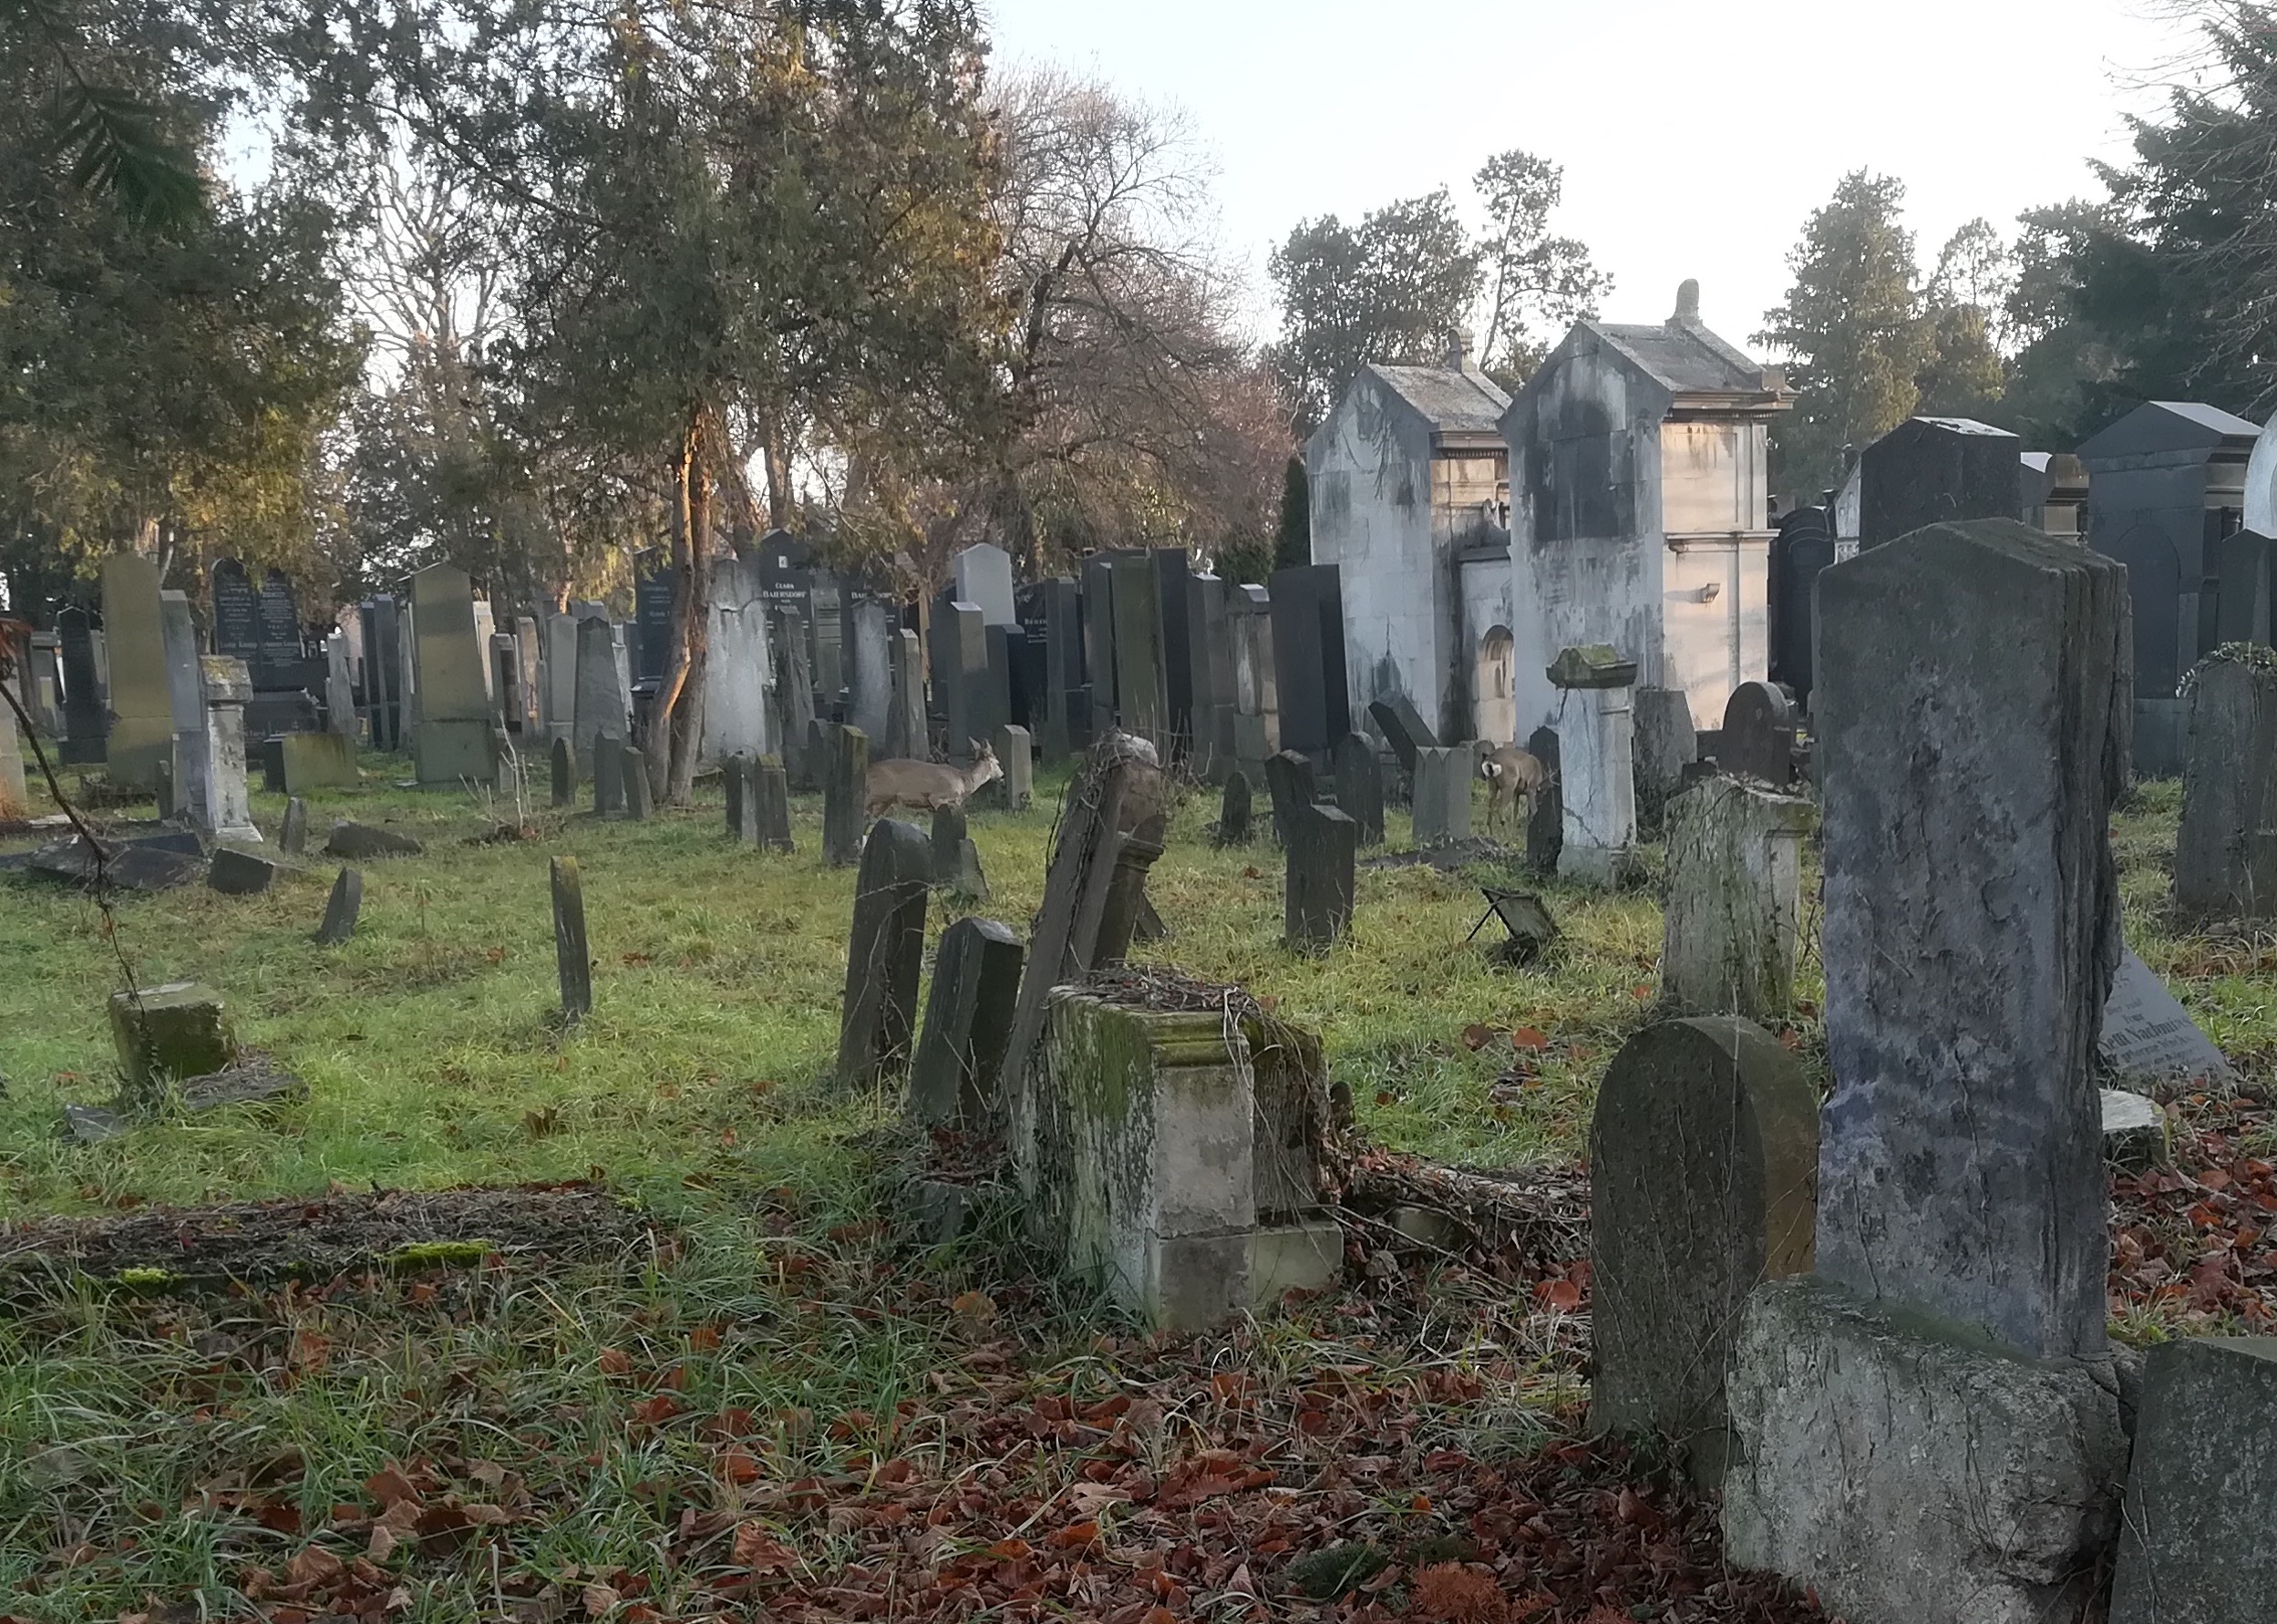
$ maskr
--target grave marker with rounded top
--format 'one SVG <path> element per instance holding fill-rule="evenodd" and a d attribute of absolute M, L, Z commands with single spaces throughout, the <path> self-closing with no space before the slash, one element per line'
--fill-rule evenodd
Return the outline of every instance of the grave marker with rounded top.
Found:
<path fill-rule="evenodd" d="M 1755 779 L 1779 790 L 1788 787 L 1795 780 L 1794 759 L 1797 725 L 1792 705 L 1784 690 L 1767 683 L 1749 682 L 1734 690 L 1726 704 L 1717 752 L 1717 766 L 1728 775 Z"/>
<path fill-rule="evenodd" d="M 1248 844 L 1252 838 L 1253 796 L 1250 779 L 1245 772 L 1237 767 L 1229 771 L 1221 795 L 1221 814 L 1213 834 L 1213 844 L 1221 848 Z"/>
<path fill-rule="evenodd" d="M 990 1097 L 998 1081 L 1014 1020 L 1024 954 L 1017 935 L 999 921 L 974 917 L 952 922 L 941 936 L 922 1033 L 910 1072 L 910 1112 L 916 1121 L 932 1125 L 982 1129 L 1000 1116 L 1000 1102 Z"/>
<path fill-rule="evenodd" d="M 1357 822 L 1335 807 L 1314 805 L 1303 808 L 1294 820 L 1287 850 L 1284 889 L 1284 940 L 1290 947 L 1307 952 L 1324 951 L 1344 937 L 1350 926 L 1355 897 L 1355 867 L 1360 830 Z"/>
<path fill-rule="evenodd" d="M 565 734 L 555 736 L 550 747 L 551 804 L 556 809 L 573 807 L 578 783 L 576 750 L 571 737 Z"/>
<path fill-rule="evenodd" d="M 2182 807 L 2173 863 L 2175 899 L 2194 915 L 2248 920 L 2277 915 L 2277 652 L 2239 646 L 2220 651 L 2199 663 L 2188 677 Z"/>
<path fill-rule="evenodd" d="M 823 853 L 826 865 L 834 869 L 855 865 L 860 858 L 866 817 L 869 758 L 868 737 L 860 728 L 840 725 L 830 731 L 824 766 Z"/>
<path fill-rule="evenodd" d="M 871 1085 L 908 1065 L 914 1023 L 932 868 L 932 842 L 914 825 L 887 817 L 872 826 L 861 850 L 850 925 L 836 1075 L 849 1088 Z"/>
<path fill-rule="evenodd" d="M 1526 750 L 1543 765 L 1545 775 L 1544 787 L 1535 796 L 1529 812 L 1526 832 L 1528 867 L 1540 874 L 1555 874 L 1563 845 L 1563 816 L 1560 736 L 1556 730 L 1547 725 L 1535 729 L 1527 741 Z"/>
<path fill-rule="evenodd" d="M 1382 770 L 1375 742 L 1364 734 L 1352 731 L 1335 744 L 1331 767 L 1334 776 L 1336 806 L 1357 825 L 1359 843 L 1364 846 L 1381 846 L 1385 841 Z"/>
<path fill-rule="evenodd" d="M 561 1004 L 564 1017 L 572 1022 L 591 1012 L 592 1005 L 591 960 L 582 892 L 582 876 L 577 859 L 571 856 L 551 858 L 550 873 Z"/>
<path fill-rule="evenodd" d="M 362 861 L 381 857 L 418 856 L 424 849 L 417 838 L 345 819 L 335 822 L 325 848 L 326 855 Z"/>
<path fill-rule="evenodd" d="M 330 946 L 344 944 L 354 936 L 358 921 L 363 893 L 363 878 L 358 870 L 343 867 L 329 895 L 326 910 L 315 938 L 317 944 Z"/>
<path fill-rule="evenodd" d="M 1719 1016 L 1671 1021 L 1646 1027 L 1625 1043 L 1605 1074 L 1591 1125 L 1592 1318 L 1595 1355 L 1589 1414 L 1592 1430 L 1670 1438 L 1683 1450 L 1696 1480 L 1711 1489 L 1720 1481 L 1727 1452 L 1725 1373 L 1741 1308 L 1758 1282 L 1808 1270 L 1812 1256 L 1818 1133 L 1818 1095 L 1795 1057 L 1764 1030 L 1742 1019 Z"/>

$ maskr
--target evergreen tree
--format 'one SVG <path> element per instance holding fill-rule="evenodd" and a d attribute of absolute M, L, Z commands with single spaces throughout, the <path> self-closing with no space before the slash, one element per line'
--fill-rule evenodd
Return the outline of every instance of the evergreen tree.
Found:
<path fill-rule="evenodd" d="M 1285 468 L 1273 565 L 1277 570 L 1311 564 L 1309 500 L 1309 473 L 1303 456 L 1292 456 Z"/>

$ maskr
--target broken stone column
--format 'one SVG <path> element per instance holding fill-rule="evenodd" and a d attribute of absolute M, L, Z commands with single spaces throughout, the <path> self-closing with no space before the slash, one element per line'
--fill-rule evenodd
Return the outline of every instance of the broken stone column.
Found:
<path fill-rule="evenodd" d="M 1015 1010 L 1024 953 L 1018 937 L 1006 926 L 994 920 L 969 917 L 951 924 L 941 936 L 921 1035 L 910 1074 L 910 1112 L 922 1124 L 980 1130 L 1002 1117 L 1002 1101 L 994 1095 Z"/>
<path fill-rule="evenodd" d="M 1633 694 L 1633 779 L 1639 827 L 1647 833 L 1662 830 L 1668 805 L 1682 788 L 1685 769 L 1697 760 L 1697 735 L 1688 696 L 1679 690 L 1639 686 Z"/>
<path fill-rule="evenodd" d="M 2182 908 L 2197 915 L 2251 920 L 2277 914 L 2277 655 L 2267 650 L 2232 644 L 2199 663 L 2187 680 L 2187 714 L 2182 808 L 2174 858 L 2174 898 Z"/>
<path fill-rule="evenodd" d="M 1605 1074 L 1591 1127 L 1592 1376 L 1590 1421 L 1592 1429 L 1674 1441 L 1698 1483 L 1711 1489 L 1721 1481 L 1727 1450 L 1725 1375 L 1742 1308 L 1756 1285 L 1808 1269 L 1812 1256 L 1818 1133 L 1818 1095 L 1794 1056 L 1758 1025 L 1722 1016 L 1669 1021 L 1643 1029 L 1623 1046 Z"/>
<path fill-rule="evenodd" d="M 836 1076 L 847 1087 L 868 1086 L 902 1071 L 909 1062 L 924 942 L 924 925 L 932 877 L 932 848 L 925 834 L 909 822 L 888 818 L 874 824 L 861 850 L 850 934 Z"/>
<path fill-rule="evenodd" d="M 1798 935 L 1802 840 L 1815 822 L 1816 809 L 1808 800 L 1777 795 L 1759 786 L 1720 776 L 1702 780 L 1669 803 L 1667 840 L 1667 890 L 1661 968 L 1663 998 L 1677 1008 L 1692 1012 L 1733 1014 L 1774 1026 L 1791 1012 Z"/>
<path fill-rule="evenodd" d="M 1815 1274 L 1759 1288 L 1743 1315 L 1727 1384 L 1736 1452 L 1724 1485 L 1726 1547 L 1734 1562 L 1788 1574 L 1857 1624 L 1951 1619 L 2011 1624 L 2075 1616 L 2110 1547 L 2127 1450 L 2105 1334 L 2107 1204 L 2092 1048 L 2119 951 L 2117 875 L 2105 831 L 2127 767 L 2131 703 L 2125 570 L 2114 560 L 2003 519 L 1935 526 L 1864 551 L 1819 575 L 1818 761 L 1824 804 L 1826 1029 L 1835 1088 L 1821 1122 Z"/>
<path fill-rule="evenodd" d="M 207 655 L 200 661 L 207 716 L 202 735 L 185 735 L 201 749 L 189 812 L 195 826 L 213 840 L 258 845 L 263 838 L 252 819 L 248 790 L 243 714 L 252 695 L 251 680 L 243 660 Z"/>
<path fill-rule="evenodd" d="M 1345 735 L 1334 747 L 1332 761 L 1337 807 L 1357 826 L 1359 843 L 1364 846 L 1381 846 L 1384 842 L 1385 797 L 1381 766 L 1373 739 L 1357 731 Z"/>
<path fill-rule="evenodd" d="M 222 996 L 209 986 L 185 982 L 112 993 L 108 1008 L 122 1080 L 120 1105 L 130 1113 L 146 1114 L 162 1105 L 169 1087 L 223 1071 L 235 1059 L 235 1048 Z"/>
<path fill-rule="evenodd" d="M 1321 952 L 1341 940 L 1349 929 L 1355 899 L 1355 873 L 1360 826 L 1338 807 L 1315 804 L 1298 811 L 1287 842 L 1284 891 L 1284 942 L 1302 952 Z"/>
<path fill-rule="evenodd" d="M 865 821 L 869 755 L 867 736 L 858 728 L 841 725 L 830 729 L 823 766 L 824 815 L 823 823 L 823 853 L 826 865 L 834 868 L 852 866 L 859 860 Z"/>
<path fill-rule="evenodd" d="M 1477 754 L 1469 747 L 1458 745 L 1445 747 L 1423 746 L 1417 749 L 1412 775 L 1411 817 L 1413 844 L 1420 849 L 1467 841 L 1471 836 L 1472 782 L 1477 771 Z"/>
<path fill-rule="evenodd" d="M 1611 647 L 1602 644 L 1565 648 L 1547 672 L 1550 682 L 1561 691 L 1559 768 L 1563 824 L 1558 871 L 1561 876 L 1597 884 L 1610 883 L 1635 844 L 1636 833 L 1631 694 L 1637 669 L 1634 662 L 1622 659 Z"/>

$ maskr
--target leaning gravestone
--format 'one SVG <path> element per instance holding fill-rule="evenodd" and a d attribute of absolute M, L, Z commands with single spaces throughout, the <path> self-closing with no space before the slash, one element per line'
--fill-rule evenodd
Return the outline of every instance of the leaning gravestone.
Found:
<path fill-rule="evenodd" d="M 309 815 L 306 800 L 296 796 L 289 799 L 280 833 L 279 845 L 282 851 L 287 858 L 298 858 L 304 855 Z"/>
<path fill-rule="evenodd" d="M 907 822 L 886 817 L 871 827 L 861 852 L 850 935 L 836 1075 L 847 1088 L 873 1084 L 908 1064 L 923 951 L 925 920 L 932 873 L 932 847 L 924 833 Z"/>
<path fill-rule="evenodd" d="M 562 857 L 551 859 L 551 882 L 561 1006 L 564 1018 L 572 1022 L 591 1012 L 592 1005 L 590 951 L 582 893 L 582 876 L 576 858 Z"/>
<path fill-rule="evenodd" d="M 1469 746 L 1419 747 L 1413 771 L 1412 834 L 1414 846 L 1422 849 L 1469 840 L 1471 835 L 1472 782 L 1477 771 L 1477 755 Z"/>
<path fill-rule="evenodd" d="M 2200 663 L 2185 681 L 2187 722 L 2181 814 L 2173 862 L 2175 899 L 2181 908 L 2196 915 L 2249 920 L 2277 915 L 2277 653 L 2231 644 Z"/>
<path fill-rule="evenodd" d="M 578 783 L 576 749 L 571 738 L 562 734 L 552 740 L 550 749 L 551 803 L 555 809 L 566 808 L 574 806 Z"/>
<path fill-rule="evenodd" d="M 756 807 L 759 843 L 768 849 L 787 853 L 795 851 L 789 812 L 788 770 L 777 756 L 761 756 L 753 768 L 753 798 Z"/>
<path fill-rule="evenodd" d="M 2277 1593 L 2277 1338 L 2185 1338 L 2152 1348 L 2146 1359 L 2109 1616 L 2110 1624 L 2264 1624 Z"/>
<path fill-rule="evenodd" d="M 1221 797 L 1221 814 L 1213 834 L 1213 843 L 1221 848 L 1248 844 L 1252 837 L 1253 791 L 1247 775 L 1238 767 L 1228 773 Z"/>
<path fill-rule="evenodd" d="M 1718 775 L 1700 781 L 1670 802 L 1668 810 L 1667 886 L 1661 971 L 1663 997 L 1678 1009 L 1776 1024 L 1791 1012 L 1799 927 L 1801 846 L 1816 817 L 1808 800 L 1774 794 L 1748 782 Z"/>
<path fill-rule="evenodd" d="M 120 786 L 147 791 L 156 786 L 158 766 L 171 759 L 174 731 L 172 690 L 166 668 L 164 619 L 159 572 L 152 560 L 133 553 L 114 553 L 103 559 L 101 572 L 106 650 L 108 653 L 109 724 L 106 758 L 109 778 Z"/>
<path fill-rule="evenodd" d="M 1023 958 L 1022 943 L 1010 929 L 997 921 L 974 917 L 954 921 L 941 937 L 921 1035 L 910 1072 L 910 1113 L 916 1121 L 930 1125 L 984 1129 L 1001 1115 L 1001 1103 L 989 1095 L 998 1079 L 1016 1004 Z"/>
<path fill-rule="evenodd" d="M 2125 777 L 2130 712 L 2126 570 L 2112 560 L 2006 520 L 1937 526 L 1863 551 L 1819 576 L 1818 758 L 1823 796 L 1825 1026 L 1835 1087 L 1821 1123 L 1815 1274 L 1759 1288 L 1743 1314 L 1726 1382 L 1736 1448 L 1725 1485 L 1725 1532 L 1730 1558 L 1814 1586 L 1827 1608 L 1861 1624 L 1935 1619 L 2030 1624 L 2082 1609 L 2114 1526 L 2128 1449 L 2107 1342 L 2107 1189 L 2091 1049 L 2118 952 L 2118 890 L 2107 826 Z"/>
<path fill-rule="evenodd" d="M 1317 803 L 1320 797 L 1314 768 L 1308 757 L 1293 751 L 1281 751 L 1264 764 L 1276 837 L 1284 846 L 1292 839 L 1295 822 L 1303 809 Z"/>
<path fill-rule="evenodd" d="M 1359 842 L 1364 846 L 1380 846 L 1385 840 L 1383 776 L 1375 743 L 1364 734 L 1353 732 L 1337 743 L 1332 759 L 1336 805 L 1357 825 Z"/>
<path fill-rule="evenodd" d="M 1697 758 L 1697 736 L 1688 696 L 1680 690 L 1643 687 L 1634 690 L 1632 700 L 1634 788 L 1640 828 L 1654 833 L 1663 828 L 1668 804 L 1683 786 L 1685 771 Z"/>
<path fill-rule="evenodd" d="M 1355 869 L 1360 826 L 1338 807 L 1314 804 L 1300 808 L 1293 822 L 1287 845 L 1284 892 L 1284 942 L 1302 952 L 1323 952 L 1344 937 L 1350 926 L 1355 897 Z"/>
<path fill-rule="evenodd" d="M 2183 1080 L 2229 1084 L 2235 1075 L 2224 1054 L 2205 1034 L 2158 976 L 2130 949 L 2124 953 L 2104 1008 L 2097 1043 L 2098 1055 L 2112 1078 L 2137 1089 L 2162 1081 Z"/>
<path fill-rule="evenodd" d="M 1718 744 L 1717 765 L 1726 774 L 1757 780 L 1783 790 L 1795 782 L 1794 759 L 1797 726 L 1791 704 L 1783 690 L 1767 683 L 1749 682 L 1735 689 L 1727 702 Z"/>
<path fill-rule="evenodd" d="M 648 763 L 645 751 L 624 745 L 618 752 L 623 801 L 623 813 L 629 821 L 645 821 L 653 815 L 653 802 Z"/>
<path fill-rule="evenodd" d="M 224 895 L 239 896 L 258 895 L 269 890 L 283 869 L 280 864 L 265 857 L 234 848 L 222 847 L 213 851 L 207 881 L 211 889 Z"/>
<path fill-rule="evenodd" d="M 1544 725 L 1534 730 L 1528 739 L 1527 749 L 1544 767 L 1545 782 L 1530 808 L 1526 833 L 1528 867 L 1539 874 L 1555 874 L 1563 845 L 1563 815 L 1560 735 L 1553 729 Z"/>
<path fill-rule="evenodd" d="M 840 725 L 832 730 L 825 755 L 824 783 L 823 852 L 826 865 L 834 869 L 852 866 L 859 860 L 864 827 L 869 765 L 868 738 L 859 728 Z"/>
<path fill-rule="evenodd" d="M 339 873 L 328 899 L 327 907 L 314 940 L 319 945 L 335 946 L 343 944 L 354 936 L 358 921 L 363 894 L 363 878 L 357 870 L 344 867 Z"/>
<path fill-rule="evenodd" d="M 1818 1143 L 1818 1095 L 1795 1056 L 1762 1029 L 1742 1019 L 1719 1016 L 1664 1022 L 1640 1031 L 1625 1043 L 1605 1074 L 1591 1126 L 1592 1319 L 1594 1352 L 1590 1418 L 1592 1430 L 1674 1441 L 1700 1485 L 1712 1490 L 1721 1481 L 1727 1452 L 1725 1375 L 1741 1309 L 1757 1283 L 1808 1270 L 1812 1255 Z"/>
<path fill-rule="evenodd" d="M 990 893 L 976 846 L 969 837 L 967 818 L 961 806 L 946 805 L 936 807 L 932 815 L 932 840 L 934 884 L 959 899 L 970 901 L 986 901 Z"/>
<path fill-rule="evenodd" d="M 334 823 L 325 850 L 327 855 L 355 860 L 366 860 L 376 858 L 420 855 L 424 848 L 416 838 L 387 830 L 345 819 Z"/>
<path fill-rule="evenodd" d="M 1410 699 L 1402 693 L 1370 702 L 1369 714 L 1392 747 L 1403 771 L 1412 777 L 1417 768 L 1417 752 L 1423 748 L 1438 748 L 1441 743 Z"/>

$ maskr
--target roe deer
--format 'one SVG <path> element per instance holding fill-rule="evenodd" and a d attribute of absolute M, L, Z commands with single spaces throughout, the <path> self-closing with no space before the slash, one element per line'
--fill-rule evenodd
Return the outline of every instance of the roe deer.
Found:
<path fill-rule="evenodd" d="M 960 805 L 983 786 L 1004 776 L 991 745 L 974 741 L 976 760 L 969 769 L 908 759 L 890 760 L 871 765 L 866 780 L 866 816 L 874 819 L 897 804 L 926 811 Z"/>
<path fill-rule="evenodd" d="M 1513 745 L 1493 745 L 1485 740 L 1478 742 L 1479 775 L 1489 784 L 1489 801 L 1486 819 L 1489 828 L 1494 826 L 1499 811 L 1506 821 L 1516 814 L 1517 803 L 1522 799 L 1530 817 L 1536 799 L 1547 781 L 1547 772 L 1540 759 Z"/>

